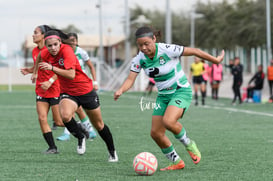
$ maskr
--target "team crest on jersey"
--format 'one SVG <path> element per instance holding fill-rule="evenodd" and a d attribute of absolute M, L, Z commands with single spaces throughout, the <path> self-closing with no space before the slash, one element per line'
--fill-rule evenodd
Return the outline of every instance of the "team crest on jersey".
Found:
<path fill-rule="evenodd" d="M 159 64 L 162 65 L 166 63 L 167 62 L 163 59 L 165 58 L 161 56 L 160 58 L 159 56 Z"/>
<path fill-rule="evenodd" d="M 134 68 L 139 69 L 140 66 L 138 64 L 134 64 Z"/>
<path fill-rule="evenodd" d="M 59 62 L 59 65 L 63 66 L 64 64 L 64 59 L 62 58 L 60 58 L 58 62 Z"/>

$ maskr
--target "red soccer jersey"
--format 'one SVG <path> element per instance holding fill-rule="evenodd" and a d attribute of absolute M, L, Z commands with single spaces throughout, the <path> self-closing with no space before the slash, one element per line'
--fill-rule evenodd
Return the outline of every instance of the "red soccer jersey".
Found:
<path fill-rule="evenodd" d="M 74 69 L 76 72 L 75 78 L 72 80 L 66 78 L 62 76 L 58 75 L 58 78 L 60 83 L 61 93 L 66 93 L 73 96 L 78 96 L 83 95 L 93 90 L 92 81 L 82 70 L 78 60 L 74 53 L 73 49 L 68 45 L 64 44 L 62 44 L 60 49 L 57 55 L 53 56 L 49 53 L 47 49 L 41 52 L 41 56 L 43 61 L 48 63 L 59 68 L 68 70 L 69 69 Z"/>
<path fill-rule="evenodd" d="M 36 82 L 36 86 L 35 90 L 36 94 L 42 97 L 47 98 L 59 97 L 60 95 L 60 88 L 59 81 L 57 80 L 52 84 L 48 90 L 46 90 L 46 91 L 41 88 L 41 82 L 44 82 L 49 80 L 54 74 L 53 72 L 48 70 L 44 70 L 38 69 L 38 76 Z M 37 47 L 34 48 L 32 52 L 32 55 L 34 63 L 35 64 L 38 54 L 43 50 L 47 49 L 45 46 L 41 49 L 40 49 Z"/>

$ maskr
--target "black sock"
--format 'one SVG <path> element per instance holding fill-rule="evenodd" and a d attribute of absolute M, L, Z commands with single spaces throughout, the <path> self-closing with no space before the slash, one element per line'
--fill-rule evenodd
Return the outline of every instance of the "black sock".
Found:
<path fill-rule="evenodd" d="M 206 96 L 204 95 L 206 94 L 205 91 L 202 91 L 201 94 L 203 100 Z"/>
<path fill-rule="evenodd" d="M 43 134 L 44 138 L 49 146 L 50 149 L 54 148 L 57 149 L 57 148 L 54 141 L 53 137 L 52 132 L 48 132 Z"/>
<path fill-rule="evenodd" d="M 197 103 L 198 100 L 198 94 L 196 92 L 194 96 Z"/>
<path fill-rule="evenodd" d="M 84 137 L 84 135 L 79 128 L 77 123 L 72 116 L 72 119 L 68 122 L 64 123 L 64 124 L 69 131 L 72 135 L 79 139 L 83 139 Z"/>
<path fill-rule="evenodd" d="M 105 124 L 104 123 L 104 128 L 100 131 L 98 131 L 98 132 L 101 137 L 105 142 L 107 146 L 107 148 L 110 154 L 113 156 L 114 154 L 115 149 L 113 140 L 112 135 L 107 125 Z"/>

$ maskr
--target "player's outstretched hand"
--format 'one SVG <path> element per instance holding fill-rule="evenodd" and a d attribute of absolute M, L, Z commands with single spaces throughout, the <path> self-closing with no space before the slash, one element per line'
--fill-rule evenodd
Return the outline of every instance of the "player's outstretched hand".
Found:
<path fill-rule="evenodd" d="M 221 63 L 222 62 L 224 58 L 225 52 L 226 51 L 222 50 L 220 55 L 216 57 L 219 63 Z"/>
<path fill-rule="evenodd" d="M 115 92 L 114 94 L 114 98 L 115 102 L 122 94 L 122 92 L 123 91 L 119 90 Z"/>

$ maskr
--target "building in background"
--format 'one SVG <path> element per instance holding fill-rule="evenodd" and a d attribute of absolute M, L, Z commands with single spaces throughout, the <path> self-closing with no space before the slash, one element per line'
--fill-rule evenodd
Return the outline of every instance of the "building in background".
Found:
<path fill-rule="evenodd" d="M 124 61 L 125 57 L 125 36 L 116 36 L 112 35 L 114 36 L 105 36 L 103 37 L 104 57 L 104 62 L 111 66 L 112 67 L 118 67 Z M 89 56 L 92 57 L 98 57 L 98 53 L 100 44 L 99 37 L 98 35 L 91 35 L 79 34 L 78 37 L 79 46 L 88 52 Z M 32 54 L 33 47 L 37 46 L 33 43 L 32 36 L 27 36 L 24 43 L 23 48 L 25 62 L 25 66 L 33 65 Z"/>

